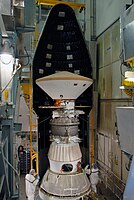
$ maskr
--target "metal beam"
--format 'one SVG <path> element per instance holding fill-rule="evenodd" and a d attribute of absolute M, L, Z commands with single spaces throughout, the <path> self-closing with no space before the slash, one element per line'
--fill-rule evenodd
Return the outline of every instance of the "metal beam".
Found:
<path fill-rule="evenodd" d="M 81 9 L 85 9 L 85 4 L 72 2 L 63 1 L 57 0 L 36 0 L 36 4 L 40 5 L 53 6 L 60 3 L 61 4 L 62 3 L 68 5 L 73 8 Z"/>
<path fill-rule="evenodd" d="M 8 37 L 5 27 L 2 16 L 0 13 L 0 28 L 1 26 L 0 30 L 2 34 L 2 37 Z"/>

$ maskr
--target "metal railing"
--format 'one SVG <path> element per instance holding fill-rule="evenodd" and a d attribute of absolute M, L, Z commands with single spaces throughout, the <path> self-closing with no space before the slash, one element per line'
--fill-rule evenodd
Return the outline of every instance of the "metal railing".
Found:
<path fill-rule="evenodd" d="M 123 193 L 125 188 L 125 184 L 112 170 L 112 169 L 103 162 L 99 160 L 97 160 L 99 166 L 100 174 L 101 179 L 107 189 L 108 188 L 113 193 L 121 200 L 123 199 Z"/>

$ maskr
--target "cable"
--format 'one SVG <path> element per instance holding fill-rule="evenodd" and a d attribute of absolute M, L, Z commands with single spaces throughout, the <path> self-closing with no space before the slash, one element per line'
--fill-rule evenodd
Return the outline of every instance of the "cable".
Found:
<path fill-rule="evenodd" d="M 50 115 L 49 117 L 45 119 L 38 123 L 39 124 L 40 124 L 48 120 L 49 118 L 50 120 Z"/>
<path fill-rule="evenodd" d="M 1 92 L 2 94 L 4 92 L 12 80 L 13 78 L 21 67 L 21 64 L 16 70 L 15 69 L 11 78 L 7 84 Z"/>
<path fill-rule="evenodd" d="M 4 159 L 7 163 L 14 171 L 17 175 L 18 177 L 19 175 L 19 174 L 16 169 L 12 166 L 4 155 L 4 154 L 3 152 L 3 157 Z"/>
<path fill-rule="evenodd" d="M 27 55 L 28 60 L 26 64 L 23 64 L 24 67 L 28 65 L 29 65 L 30 61 L 28 52 L 27 51 L 26 47 L 24 47 L 24 49 Z"/>
<path fill-rule="evenodd" d="M 85 119 L 79 116 L 79 119 L 81 119 L 87 123 L 88 123 L 88 120 Z"/>
<path fill-rule="evenodd" d="M 124 63 L 123 56 L 123 48 L 119 56 L 120 61 L 121 59 L 120 71 L 122 76 L 125 77 L 125 76 L 122 71 L 122 67 L 124 64 L 127 68 L 128 66 L 128 65 L 125 61 Z"/>
<path fill-rule="evenodd" d="M 122 59 L 123 59 L 123 48 L 122 51 L 120 53 L 119 58 Z"/>
<path fill-rule="evenodd" d="M 123 63 L 121 63 L 120 67 L 120 71 L 122 76 L 125 77 L 125 76 L 122 71 L 122 67 Z"/>
<path fill-rule="evenodd" d="M 15 169 L 13 165 L 11 165 L 11 164 L 7 159 L 4 154 L 3 149 L 2 149 L 1 153 L 2 151 L 2 155 L 4 159 L 7 163 L 12 169 L 14 171 L 18 178 L 18 195 L 19 195 L 20 181 L 19 174 L 17 170 Z"/>

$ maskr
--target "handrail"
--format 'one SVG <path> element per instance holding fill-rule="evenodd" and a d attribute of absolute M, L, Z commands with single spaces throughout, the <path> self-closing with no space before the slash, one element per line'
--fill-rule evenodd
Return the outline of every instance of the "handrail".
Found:
<path fill-rule="evenodd" d="M 38 5 L 55 6 L 54 5 L 61 3 L 68 5 L 73 8 L 81 9 L 85 9 L 85 4 L 81 3 L 71 2 L 56 0 L 37 0 L 36 3 Z"/>

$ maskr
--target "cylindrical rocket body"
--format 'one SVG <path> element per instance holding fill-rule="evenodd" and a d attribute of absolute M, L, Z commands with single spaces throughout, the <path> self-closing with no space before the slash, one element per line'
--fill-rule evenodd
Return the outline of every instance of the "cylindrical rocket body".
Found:
<path fill-rule="evenodd" d="M 71 200 L 71 199 L 78 200 L 85 196 L 89 195 L 90 189 L 90 184 L 88 179 L 84 171 L 81 166 L 81 158 L 82 156 L 79 144 L 78 131 L 79 120 L 75 110 L 70 109 L 70 110 L 63 109 L 62 110 L 57 111 L 53 114 L 53 118 L 50 123 L 52 128 L 52 135 L 51 137 L 53 141 L 52 142 L 49 149 L 48 156 L 50 164 L 50 168 L 47 171 L 43 178 L 42 183 L 40 187 L 39 195 L 42 200 Z"/>

